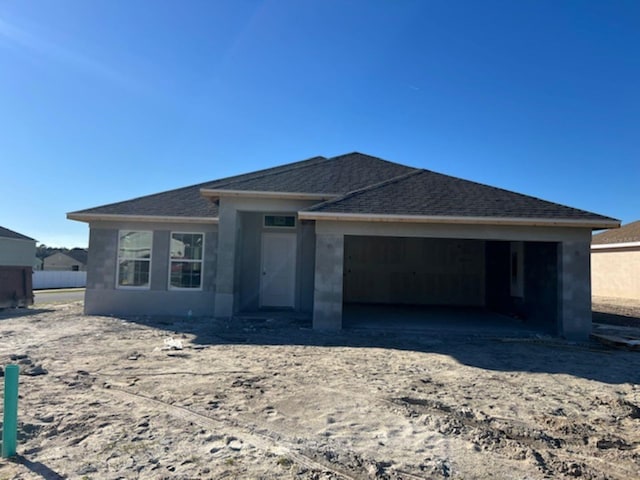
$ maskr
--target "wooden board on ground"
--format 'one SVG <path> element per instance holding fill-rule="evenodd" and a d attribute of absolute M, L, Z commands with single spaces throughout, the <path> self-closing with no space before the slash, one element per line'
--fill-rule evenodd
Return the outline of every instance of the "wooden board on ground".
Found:
<path fill-rule="evenodd" d="M 617 335 L 594 333 L 590 336 L 603 344 L 617 348 L 622 348 L 640 351 L 640 338 L 636 337 L 625 336 Z"/>

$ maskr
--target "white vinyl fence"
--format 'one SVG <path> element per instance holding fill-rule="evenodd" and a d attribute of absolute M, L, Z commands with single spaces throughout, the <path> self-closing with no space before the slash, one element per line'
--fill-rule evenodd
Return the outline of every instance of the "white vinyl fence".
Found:
<path fill-rule="evenodd" d="M 38 270 L 33 272 L 33 290 L 42 289 L 65 288 L 77 288 L 86 286 L 86 272 L 78 271 L 42 271 Z"/>

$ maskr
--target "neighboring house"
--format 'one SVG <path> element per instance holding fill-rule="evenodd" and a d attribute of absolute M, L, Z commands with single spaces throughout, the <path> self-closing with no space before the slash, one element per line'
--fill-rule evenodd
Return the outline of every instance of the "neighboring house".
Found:
<path fill-rule="evenodd" d="M 571 338 L 587 338 L 591 330 L 590 245 L 592 230 L 619 227 L 618 220 L 473 182 L 356 153 L 329 158 L 320 157 L 67 214 L 71 219 L 90 223 L 89 256 L 85 311 L 90 314 L 193 314 L 229 318 L 241 312 L 253 312 L 264 309 L 287 309 L 312 314 L 315 329 L 341 329 L 343 308 L 353 303 L 470 306 L 523 316 L 533 326 Z"/>
<path fill-rule="evenodd" d="M 640 220 L 625 225 L 616 230 L 606 231 L 593 236 L 591 249 L 592 287 L 593 295 L 640 300 Z"/>
<path fill-rule="evenodd" d="M 36 240 L 0 226 L 0 308 L 11 307 L 21 307 L 33 304 L 32 273 L 36 249 Z"/>
<path fill-rule="evenodd" d="M 33 267 L 34 271 L 38 271 L 42 270 L 43 266 L 43 260 L 40 258 L 38 258 L 37 255 L 34 259 L 33 263 Z"/>
<path fill-rule="evenodd" d="M 44 258 L 42 270 L 49 271 L 86 271 L 87 258 L 88 254 L 87 250 L 79 248 L 75 248 L 68 251 L 59 251 Z"/>

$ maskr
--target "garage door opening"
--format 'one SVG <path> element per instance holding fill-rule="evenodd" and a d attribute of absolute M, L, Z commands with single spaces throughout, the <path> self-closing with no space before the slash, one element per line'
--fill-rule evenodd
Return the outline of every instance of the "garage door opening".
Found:
<path fill-rule="evenodd" d="M 344 236 L 343 327 L 348 328 L 425 328 L 479 330 L 530 330 L 555 332 L 555 271 L 550 271 L 549 264 L 555 265 L 555 244 L 543 244 L 531 245 L 527 242 L 494 241 L 467 239 L 356 236 Z M 539 305 L 541 299 L 546 306 Z"/>

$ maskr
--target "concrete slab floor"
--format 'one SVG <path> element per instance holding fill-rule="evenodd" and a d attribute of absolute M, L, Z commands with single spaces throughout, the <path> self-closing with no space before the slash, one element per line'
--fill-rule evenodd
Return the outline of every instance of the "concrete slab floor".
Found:
<path fill-rule="evenodd" d="M 451 334 L 528 336 L 548 333 L 527 324 L 521 320 L 489 311 L 483 308 L 465 307 L 431 306 L 375 305 L 353 304 L 344 304 L 343 309 L 343 329 L 374 329 L 392 331 L 427 331 L 436 330 L 440 333 L 446 333 Z"/>

